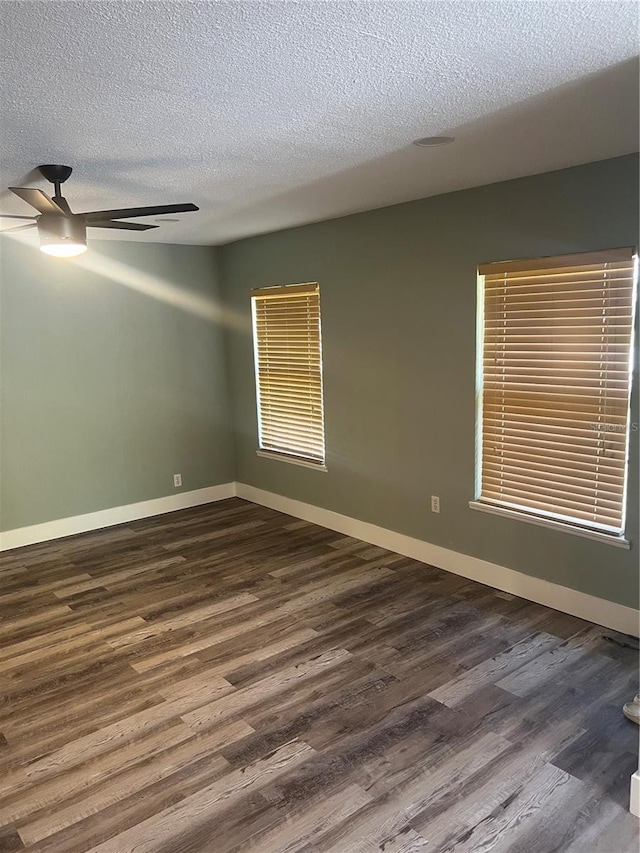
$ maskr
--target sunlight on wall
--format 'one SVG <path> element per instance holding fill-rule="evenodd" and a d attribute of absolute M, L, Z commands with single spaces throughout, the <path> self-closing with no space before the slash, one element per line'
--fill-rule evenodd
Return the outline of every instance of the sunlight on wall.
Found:
<path fill-rule="evenodd" d="M 124 263 L 89 250 L 86 254 L 72 260 L 74 264 L 94 274 L 108 278 L 117 283 L 208 321 L 251 333 L 251 327 L 237 312 L 231 311 L 213 299 L 191 292 L 157 276 L 145 273 Z"/>
<path fill-rule="evenodd" d="M 52 263 L 72 264 L 83 269 L 92 274 L 107 278 L 119 285 L 124 286 L 208 321 L 251 335 L 251 322 L 236 311 L 230 310 L 215 300 L 179 287 L 173 283 L 154 274 L 148 274 L 123 262 L 103 255 L 90 249 L 86 253 L 72 258 L 51 258 Z M 5 235 L 17 241 L 39 252 L 38 244 L 25 235 Z"/>

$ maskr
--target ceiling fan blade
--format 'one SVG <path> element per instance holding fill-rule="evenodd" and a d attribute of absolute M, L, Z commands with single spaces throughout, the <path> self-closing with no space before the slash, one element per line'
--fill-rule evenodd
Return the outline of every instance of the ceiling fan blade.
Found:
<path fill-rule="evenodd" d="M 0 233 L 4 233 L 15 232 L 24 230 L 36 227 L 37 223 L 32 221 L 31 223 L 20 225 L 5 229 L 1 229 Z"/>
<path fill-rule="evenodd" d="M 187 204 L 176 204 L 144 207 L 119 209 L 87 212 L 83 214 L 89 225 L 93 221 L 103 221 L 117 219 L 185 212 L 196 211 L 200 209 L 197 206 L 188 202 Z"/>
<path fill-rule="evenodd" d="M 65 211 L 60 207 L 45 193 L 42 190 L 34 188 L 23 188 L 9 187 L 10 190 L 36 209 L 43 214 L 65 214 Z"/>
<path fill-rule="evenodd" d="M 144 231 L 160 227 L 157 225 L 152 225 L 137 223 L 130 223 L 114 221 L 108 221 L 104 222 L 86 222 L 89 227 L 105 228 L 136 231 Z"/>
<path fill-rule="evenodd" d="M 0 214 L 0 220 L 3 219 L 29 220 L 35 220 L 35 217 L 31 216 L 14 215 L 8 214 Z"/>

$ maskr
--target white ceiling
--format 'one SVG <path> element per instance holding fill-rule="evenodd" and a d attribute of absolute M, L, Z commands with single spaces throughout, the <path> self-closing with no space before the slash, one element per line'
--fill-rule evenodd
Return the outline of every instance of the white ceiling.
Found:
<path fill-rule="evenodd" d="M 75 167 L 65 193 L 75 211 L 193 200 L 202 210 L 132 239 L 193 243 L 222 243 L 245 236 L 472 186 L 620 155 L 638 150 L 638 6 L 634 0 L 475 2 L 436 0 L 323 0 L 268 2 L 137 2 L 58 2 L 4 2 L 0 3 L 1 104 L 0 141 L 0 210 L 26 214 L 30 208 L 4 189 L 15 184 L 50 187 L 30 171 L 41 162 L 58 162 Z M 454 134 L 456 143 L 440 149 L 419 149 L 409 143 L 418 136 Z"/>

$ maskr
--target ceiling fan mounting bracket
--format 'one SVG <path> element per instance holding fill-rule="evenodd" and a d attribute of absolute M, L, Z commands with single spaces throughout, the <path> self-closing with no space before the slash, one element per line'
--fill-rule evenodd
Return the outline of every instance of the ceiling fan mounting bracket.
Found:
<path fill-rule="evenodd" d="M 70 176 L 72 172 L 72 167 L 58 164 L 45 164 L 38 167 L 39 170 L 45 179 L 54 184 L 60 184 L 65 182 Z"/>

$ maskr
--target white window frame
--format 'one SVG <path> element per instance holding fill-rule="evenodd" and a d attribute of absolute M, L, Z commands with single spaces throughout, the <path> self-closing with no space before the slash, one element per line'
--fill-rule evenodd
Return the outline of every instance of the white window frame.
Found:
<path fill-rule="evenodd" d="M 284 462 L 313 470 L 327 472 L 326 459 L 326 444 L 324 398 L 323 352 L 321 312 L 318 319 L 319 344 L 320 384 L 320 415 L 322 439 L 322 458 L 307 456 L 303 453 L 276 449 L 267 445 L 263 435 L 263 418 L 262 391 L 259 371 L 260 367 L 258 347 L 258 337 L 256 307 L 258 297 L 267 296 L 270 291 L 285 292 L 289 287 L 293 293 L 303 288 L 315 287 L 318 295 L 318 305 L 320 305 L 320 290 L 318 282 L 309 282 L 266 288 L 258 288 L 251 291 L 252 334 L 254 357 L 254 369 L 258 433 L 258 448 L 255 455 L 264 458 Z"/>
<path fill-rule="evenodd" d="M 484 285 L 484 275 L 478 272 L 477 281 L 476 339 L 475 454 L 474 500 L 469 502 L 469 508 L 482 512 L 572 534 L 627 549 L 631 547 L 630 541 L 625 537 L 626 517 L 628 502 L 630 439 L 633 426 L 631 419 L 631 402 L 633 395 L 633 367 L 638 357 L 636 336 L 638 291 L 638 257 L 637 252 L 634 256 L 631 338 L 629 350 L 629 393 L 627 415 L 626 446 L 623 493 L 622 530 L 619 534 L 597 529 L 597 525 L 588 525 L 558 513 L 555 517 L 550 515 L 538 515 L 534 511 L 528 512 L 516 506 L 510 507 L 506 502 L 494 503 L 481 498 L 482 485 L 483 437 L 484 334 L 484 310 L 485 306 Z"/>

